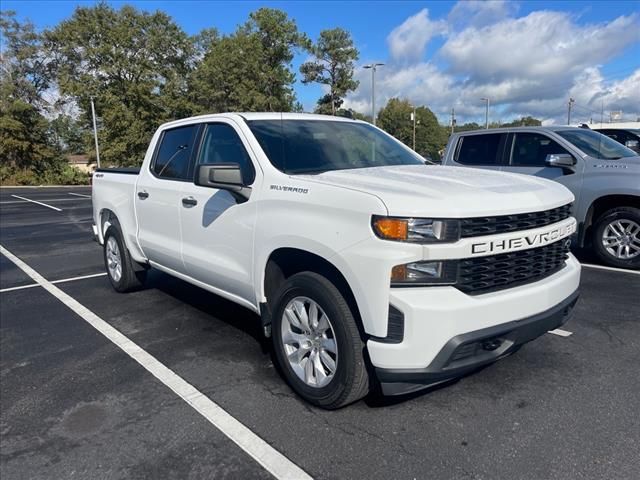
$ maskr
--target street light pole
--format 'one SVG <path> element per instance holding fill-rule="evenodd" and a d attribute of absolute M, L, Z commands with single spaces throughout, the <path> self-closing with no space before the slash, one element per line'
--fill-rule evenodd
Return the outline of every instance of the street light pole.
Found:
<path fill-rule="evenodd" d="M 489 127 L 489 108 L 490 100 L 487 96 L 487 98 L 484 97 L 480 99 L 486 102 L 485 121 L 485 129 L 488 129 Z"/>
<path fill-rule="evenodd" d="M 96 120 L 95 110 L 93 97 L 90 97 L 91 106 L 93 123 L 94 136 L 96 152 L 97 168 L 100 168 L 100 162 L 99 149 L 97 129 Z"/>
<path fill-rule="evenodd" d="M 376 125 L 376 121 L 375 98 L 375 74 L 377 67 L 385 65 L 382 63 L 371 63 L 362 67 L 366 69 L 371 69 L 372 73 L 372 91 L 371 95 L 372 107 L 372 121 L 373 125 Z"/>
<path fill-rule="evenodd" d="M 568 108 L 567 125 L 570 125 L 571 121 L 571 115 L 572 107 L 575 102 L 575 100 L 574 99 L 570 97 L 568 103 Z"/>
<path fill-rule="evenodd" d="M 413 110 L 412 116 L 413 124 L 413 150 L 416 151 L 416 109 L 414 105 Z"/>

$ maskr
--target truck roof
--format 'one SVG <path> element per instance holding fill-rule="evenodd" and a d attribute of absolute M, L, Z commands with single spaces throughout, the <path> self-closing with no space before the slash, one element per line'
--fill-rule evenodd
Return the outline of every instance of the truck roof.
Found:
<path fill-rule="evenodd" d="M 199 122 L 213 121 L 217 118 L 230 118 L 243 119 L 248 121 L 257 120 L 324 120 L 350 122 L 360 122 L 357 120 L 344 117 L 306 113 L 280 112 L 227 112 L 225 113 L 207 114 L 180 119 L 162 124 L 163 127 Z"/>
<path fill-rule="evenodd" d="M 564 125 L 550 125 L 548 126 L 534 126 L 512 127 L 493 128 L 487 129 L 482 129 L 472 130 L 461 132 L 456 132 L 457 135 L 461 135 L 477 133 L 499 133 L 508 132 L 529 131 L 533 130 L 546 131 L 554 131 L 577 130 L 583 130 L 579 127 L 576 127 Z"/>

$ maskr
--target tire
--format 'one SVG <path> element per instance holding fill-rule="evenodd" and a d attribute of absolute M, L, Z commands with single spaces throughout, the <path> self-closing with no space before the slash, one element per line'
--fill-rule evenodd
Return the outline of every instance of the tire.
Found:
<path fill-rule="evenodd" d="M 365 344 L 361 336 L 352 311 L 344 297 L 332 282 L 323 276 L 312 272 L 302 272 L 288 278 L 275 296 L 272 321 L 272 338 L 276 360 L 287 381 L 294 391 L 307 402 L 326 409 L 336 409 L 357 401 L 367 395 L 370 389 L 369 377 L 364 356 Z M 306 315 L 295 315 L 296 308 L 300 311 L 304 306 L 307 319 L 313 319 L 312 303 L 317 304 L 317 328 L 306 330 L 310 334 L 305 336 L 304 323 L 299 321 Z M 310 364 L 317 367 L 309 377 L 305 380 Z M 298 362 L 290 362 L 289 356 L 302 360 Z M 292 332 L 285 345 L 286 332 Z M 308 348 L 302 348 L 302 342 L 307 343 Z M 301 328 L 294 326 L 296 320 Z M 331 368 L 331 360 L 333 360 L 333 374 Z M 294 318 L 293 323 L 287 318 Z"/>
<path fill-rule="evenodd" d="M 597 256 L 606 264 L 610 266 L 629 269 L 640 269 L 640 209 L 632 207 L 619 207 L 608 210 L 596 220 L 593 230 L 592 245 Z"/>
<path fill-rule="evenodd" d="M 104 240 L 103 255 L 108 278 L 111 284 L 116 291 L 121 293 L 130 292 L 141 288 L 146 278 L 146 270 L 132 259 L 124 243 L 122 234 L 119 225 L 115 224 L 111 224 L 108 228 L 104 236 Z M 119 268 L 113 268 L 115 258 L 120 260 L 117 261 Z"/>

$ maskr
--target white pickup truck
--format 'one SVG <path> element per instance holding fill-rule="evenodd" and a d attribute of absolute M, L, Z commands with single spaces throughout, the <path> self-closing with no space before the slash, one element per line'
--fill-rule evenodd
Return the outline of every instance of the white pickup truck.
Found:
<path fill-rule="evenodd" d="M 552 181 L 514 174 L 425 165 L 421 157 L 376 127 L 360 121 L 307 114 L 248 113 L 207 115 L 163 124 L 155 133 L 140 169 L 102 169 L 95 172 L 93 185 L 94 233 L 104 248 L 105 263 L 112 286 L 121 293 L 141 286 L 148 268 L 155 268 L 258 312 L 265 334 L 272 337 L 275 356 L 288 383 L 303 399 L 325 408 L 338 408 L 363 397 L 374 387 L 391 396 L 457 378 L 516 351 L 523 344 L 566 322 L 578 296 L 580 266 L 568 249 L 577 225 L 569 210 L 574 197 L 565 187 Z"/>

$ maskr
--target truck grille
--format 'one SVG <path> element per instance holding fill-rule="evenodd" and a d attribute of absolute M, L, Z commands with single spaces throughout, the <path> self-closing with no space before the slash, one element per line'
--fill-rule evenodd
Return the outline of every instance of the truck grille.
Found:
<path fill-rule="evenodd" d="M 466 218 L 461 220 L 461 237 L 463 238 L 510 232 L 530 229 L 553 224 L 570 217 L 572 204 L 568 204 L 551 210 L 510 215 L 487 217 Z"/>
<path fill-rule="evenodd" d="M 526 250 L 482 257 L 464 259 L 459 261 L 458 282 L 454 285 L 465 293 L 474 295 L 487 293 L 538 281 L 558 271 L 565 266 L 565 261 L 568 257 L 570 240 L 564 239 L 542 247 Z"/>

